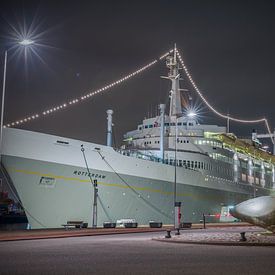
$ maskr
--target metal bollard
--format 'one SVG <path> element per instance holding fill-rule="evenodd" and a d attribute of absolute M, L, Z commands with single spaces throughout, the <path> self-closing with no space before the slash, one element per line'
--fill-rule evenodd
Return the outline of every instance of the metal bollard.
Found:
<path fill-rule="evenodd" d="M 179 228 L 175 229 L 178 231 L 174 234 L 176 235 L 180 235 L 180 229 Z"/>
<path fill-rule="evenodd" d="M 167 230 L 167 236 L 166 234 L 165 238 L 171 238 L 171 230 Z"/>
<path fill-rule="evenodd" d="M 243 242 L 247 241 L 247 240 L 245 236 L 245 233 L 247 232 L 240 232 L 241 237 L 240 241 Z"/>

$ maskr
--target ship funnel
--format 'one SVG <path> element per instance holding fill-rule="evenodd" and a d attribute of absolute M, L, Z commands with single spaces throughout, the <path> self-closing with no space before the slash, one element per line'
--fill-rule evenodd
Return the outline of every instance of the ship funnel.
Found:
<path fill-rule="evenodd" d="M 112 120 L 113 110 L 110 110 L 110 109 L 106 111 L 107 115 L 107 146 L 113 147 L 112 146 Z"/>

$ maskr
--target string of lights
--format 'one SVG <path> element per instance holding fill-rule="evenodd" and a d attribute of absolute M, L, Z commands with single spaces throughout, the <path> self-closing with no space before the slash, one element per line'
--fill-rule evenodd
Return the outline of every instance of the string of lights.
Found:
<path fill-rule="evenodd" d="M 102 93 L 108 90 L 141 73 L 156 64 L 159 60 L 163 60 L 167 56 L 175 50 L 173 49 L 170 50 L 151 62 L 135 71 L 103 87 L 92 92 L 90 92 L 78 98 L 73 99 L 63 104 L 51 107 L 41 112 L 41 114 L 38 113 L 30 115 L 18 120 L 8 123 L 2 127 L 10 127 L 20 125 L 39 118 L 67 108 L 71 106 L 84 101 L 92 97 Z M 270 135 L 273 136 L 268 122 L 266 118 L 263 118 L 251 120 L 246 120 L 233 117 L 222 113 L 216 110 L 208 101 L 201 92 L 194 81 L 185 64 L 184 61 L 179 52 L 177 48 L 176 50 L 177 56 L 187 76 L 193 87 L 207 107 L 217 115 L 225 119 L 241 123 L 255 123 L 264 122 L 267 129 Z M 274 138 L 271 138 L 273 145 L 274 143 Z"/>
<path fill-rule="evenodd" d="M 103 87 L 92 92 L 90 92 L 84 95 L 79 98 L 76 98 L 69 101 L 60 105 L 54 106 L 51 107 L 41 112 L 41 114 L 34 114 L 30 115 L 18 120 L 8 123 L 2 127 L 10 127 L 14 126 L 21 125 L 28 122 L 53 113 L 61 110 L 66 109 L 70 106 L 71 106 L 86 100 L 94 96 L 106 91 L 115 86 L 120 84 L 125 81 L 139 74 L 148 69 L 157 63 L 158 61 L 163 59 L 168 55 L 173 52 L 173 49 L 172 49 L 162 55 L 157 59 L 154 60 L 146 65 L 131 73 Z"/>
<path fill-rule="evenodd" d="M 241 123 L 257 123 L 264 122 L 269 134 L 270 134 L 272 143 L 274 144 L 274 138 L 272 138 L 272 133 L 268 122 L 266 118 L 255 119 L 253 120 L 248 120 L 236 118 L 228 115 L 226 115 L 216 110 L 208 101 L 204 96 L 200 90 L 197 86 L 192 77 L 189 71 L 184 62 L 184 61 L 179 52 L 177 48 L 176 50 L 177 56 L 185 73 L 187 77 L 191 83 L 194 89 L 202 100 L 210 110 L 220 117 L 233 121 Z"/>

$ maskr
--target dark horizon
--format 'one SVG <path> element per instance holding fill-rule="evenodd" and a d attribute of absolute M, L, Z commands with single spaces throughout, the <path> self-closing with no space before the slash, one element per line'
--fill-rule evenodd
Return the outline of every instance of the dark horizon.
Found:
<path fill-rule="evenodd" d="M 267 117 L 272 130 L 275 126 L 274 87 L 275 60 L 274 13 L 275 4 L 271 1 L 252 2 L 246 1 L 171 1 L 134 2 L 130 3 L 125 1 L 92 3 L 88 1 L 81 1 L 77 4 L 61 1 L 57 3 L 45 1 L 14 1 L 1 3 L 0 52 L 1 80 L 3 71 L 4 50 L 11 45 L 11 24 L 18 29 L 24 20 L 28 29 L 32 23 L 37 27 L 36 33 L 42 33 L 38 42 L 51 47 L 37 47 L 41 59 L 33 54 L 26 61 L 23 56 L 15 55 L 10 50 L 7 69 L 7 84 L 4 122 L 7 123 L 46 109 L 100 88 L 148 63 L 173 47 L 175 42 L 184 57 L 187 66 L 198 86 L 212 105 L 223 113 L 229 113 L 233 116 L 248 119 Z M 160 79 L 160 75 L 165 75 L 167 71 L 164 62 L 109 91 L 68 109 L 22 125 L 20 128 L 63 136 L 104 144 L 106 139 L 106 110 L 110 108 L 114 110 L 115 133 L 117 142 L 121 139 L 124 132 L 135 129 L 150 110 L 154 110 L 157 105 L 166 101 L 169 90 L 168 82 Z M 253 128 L 265 133 L 264 124 L 244 125 L 232 123 L 232 130 L 241 136 L 249 136 Z M 201 122 L 226 125 L 226 121 L 216 117 L 205 107 Z M 195 102 L 199 102 L 185 76 L 182 88 L 188 88 L 192 94 Z"/>

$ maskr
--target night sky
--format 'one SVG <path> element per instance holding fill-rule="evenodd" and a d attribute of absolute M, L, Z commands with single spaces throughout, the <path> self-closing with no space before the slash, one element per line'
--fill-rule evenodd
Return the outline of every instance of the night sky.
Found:
<path fill-rule="evenodd" d="M 36 50 L 40 57 L 28 52 L 27 60 L 23 54 L 16 54 L 14 49 L 10 49 L 7 76 L 6 105 L 4 121 L 7 123 L 46 109 L 95 90 L 148 63 L 173 47 L 175 41 L 195 81 L 206 97 L 219 111 L 246 119 L 262 117 L 267 117 L 273 130 L 275 122 L 275 1 L 206 1 L 98 1 L 5 1 L 0 3 L 0 60 L 1 84 L 3 70 L 4 50 L 12 46 L 14 34 L 13 28 L 20 29 L 25 24 L 27 29 L 35 27 L 38 45 Z M 140 75 L 112 89 L 85 102 L 21 126 L 21 128 L 99 143 L 105 143 L 106 123 L 106 110 L 111 107 L 114 111 L 115 137 L 118 146 L 124 132 L 135 129 L 148 112 L 154 114 L 157 104 L 166 102 L 169 89 L 169 81 L 160 79 L 160 75 L 166 75 L 167 70 L 163 62 Z M 241 136 L 249 136 L 253 127 L 261 132 L 265 130 L 260 124 L 245 126 L 233 123 L 232 130 Z M 226 122 L 211 114 L 208 108 L 203 108 L 201 123 L 216 123 L 224 126 Z M 189 89 L 195 103 L 200 103 L 187 80 L 181 83 L 181 87 Z"/>

